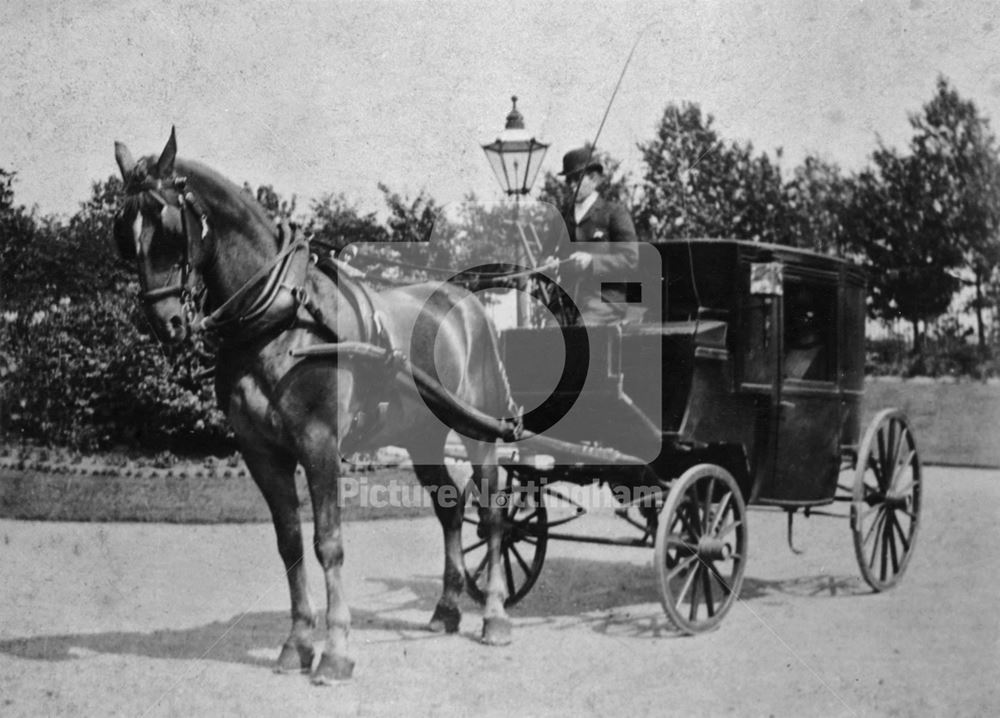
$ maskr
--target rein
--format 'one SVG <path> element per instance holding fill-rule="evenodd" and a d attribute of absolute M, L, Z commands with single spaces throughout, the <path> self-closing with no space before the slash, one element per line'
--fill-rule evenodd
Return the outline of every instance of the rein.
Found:
<path fill-rule="evenodd" d="M 360 261 L 370 266 L 386 265 L 426 272 L 450 278 L 462 273 L 464 280 L 458 284 L 476 285 L 485 281 L 495 282 L 500 286 L 505 286 L 512 281 L 525 278 L 530 278 L 546 271 L 555 271 L 570 260 L 563 259 L 533 268 L 516 271 L 497 271 L 457 272 L 453 269 L 428 265 L 422 265 L 383 257 L 359 255 L 355 261 Z M 391 284 L 405 285 L 414 283 L 414 279 L 398 280 L 392 280 L 382 277 L 374 277 L 373 281 Z"/>

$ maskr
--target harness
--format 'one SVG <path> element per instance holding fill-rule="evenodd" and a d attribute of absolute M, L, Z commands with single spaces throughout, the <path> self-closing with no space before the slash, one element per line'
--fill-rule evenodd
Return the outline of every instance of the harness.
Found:
<path fill-rule="evenodd" d="M 462 416 L 475 430 L 510 440 L 521 434 L 521 427 L 506 420 L 497 420 L 456 403 L 444 388 L 409 362 L 407 357 L 394 348 L 368 288 L 358 280 L 364 274 L 326 253 L 321 256 L 311 254 L 308 239 L 300 235 L 293 225 L 279 223 L 279 251 L 275 257 L 240 286 L 226 301 L 192 325 L 198 330 L 212 333 L 227 343 L 249 343 L 267 333 L 289 329 L 295 324 L 302 308 L 312 317 L 314 327 L 334 341 L 292 351 L 292 356 L 300 358 L 341 356 L 361 360 L 376 391 L 367 394 L 343 441 L 342 447 L 360 447 L 384 425 L 399 375 L 407 373 L 415 378 L 421 396 Z M 195 194 L 187 190 L 185 177 L 164 180 L 148 178 L 131 184 L 127 189 L 131 195 L 147 193 L 162 205 L 180 208 L 185 242 L 183 255 L 175 264 L 163 286 L 143 292 L 142 301 L 148 304 L 173 296 L 180 297 L 189 319 L 201 315 L 207 292 L 203 284 L 193 288 L 194 266 L 192 258 L 210 231 L 208 211 Z M 339 336 L 335 324 L 327 320 L 321 308 L 310 297 L 305 285 L 310 263 L 314 265 L 334 282 L 353 313 L 359 330 L 356 337 Z M 163 192 L 173 191 L 175 199 Z"/>

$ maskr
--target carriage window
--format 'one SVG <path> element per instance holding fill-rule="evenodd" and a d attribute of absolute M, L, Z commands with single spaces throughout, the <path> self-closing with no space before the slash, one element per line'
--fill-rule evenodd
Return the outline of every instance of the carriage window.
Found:
<path fill-rule="evenodd" d="M 785 378 L 812 381 L 836 381 L 836 312 L 837 284 L 790 280 L 784 286 L 784 353 L 783 362 Z"/>

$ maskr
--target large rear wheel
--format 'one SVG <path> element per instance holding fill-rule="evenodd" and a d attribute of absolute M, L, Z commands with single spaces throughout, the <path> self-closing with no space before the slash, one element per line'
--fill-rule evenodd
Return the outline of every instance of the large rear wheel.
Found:
<path fill-rule="evenodd" d="M 690 634 L 705 632 L 717 626 L 738 598 L 744 576 L 748 537 L 745 504 L 736 480 L 724 469 L 714 464 L 700 464 L 691 468 L 673 482 L 660 514 L 655 544 L 655 558 L 663 607 L 670 623 L 680 632 Z"/>
<path fill-rule="evenodd" d="M 876 591 L 883 591 L 895 585 L 903 575 L 912 554 L 919 522 L 922 488 L 920 462 L 914 437 L 902 412 L 895 409 L 888 409 L 881 412 L 872 420 L 859 447 L 851 505 L 851 526 L 857 560 L 864 580 Z"/>

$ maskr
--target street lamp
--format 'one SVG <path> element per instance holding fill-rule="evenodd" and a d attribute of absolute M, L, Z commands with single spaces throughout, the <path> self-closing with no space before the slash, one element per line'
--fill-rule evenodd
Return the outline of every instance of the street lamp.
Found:
<path fill-rule="evenodd" d="M 512 108 L 506 118 L 505 128 L 493 142 L 481 146 L 504 192 L 515 199 L 515 224 L 520 242 L 515 242 L 517 264 L 523 266 L 526 255 L 534 266 L 534 259 L 528 246 L 523 227 L 517 220 L 517 203 L 521 197 L 528 194 L 536 179 L 549 144 L 539 141 L 525 129 L 523 116 L 516 107 L 517 97 L 511 96 Z M 517 325 L 524 326 L 529 319 L 531 313 L 526 293 L 525 279 L 520 279 L 516 303 Z"/>
<path fill-rule="evenodd" d="M 505 128 L 493 142 L 481 145 L 492 168 L 507 195 L 517 197 L 528 194 L 536 179 L 549 144 L 538 141 L 525 130 L 523 114 L 516 108 L 517 96 L 512 96 L 512 108 L 506 119 Z"/>

